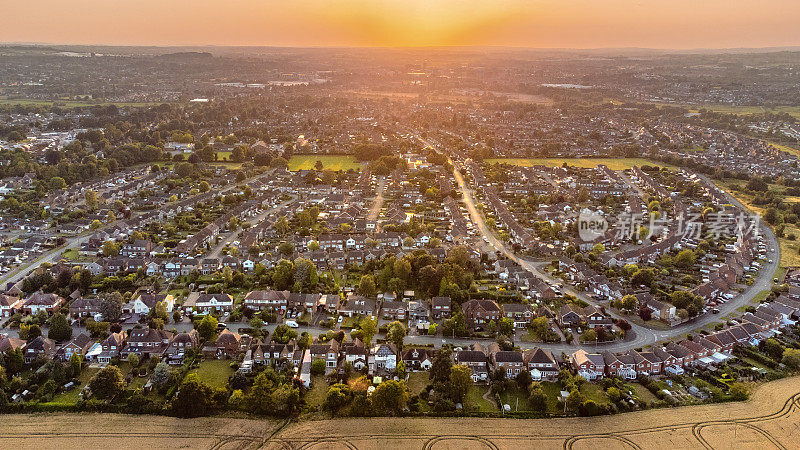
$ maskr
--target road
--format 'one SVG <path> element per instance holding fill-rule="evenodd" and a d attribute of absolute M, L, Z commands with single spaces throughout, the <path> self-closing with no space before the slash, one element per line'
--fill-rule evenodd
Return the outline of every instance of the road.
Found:
<path fill-rule="evenodd" d="M 757 275 L 752 285 L 747 287 L 744 291 L 729 301 L 719 306 L 719 314 L 707 313 L 681 325 L 664 330 L 658 330 L 631 323 L 631 330 L 627 339 L 596 346 L 601 349 L 619 352 L 652 345 L 660 341 L 671 339 L 718 322 L 729 315 L 736 314 L 739 307 L 748 305 L 759 292 L 771 288 L 773 276 L 778 267 L 779 253 L 774 253 L 772 263 L 767 263 Z M 487 238 L 490 246 L 518 264 L 529 272 L 551 283 L 561 282 L 538 269 L 534 263 L 516 255 L 489 230 L 475 204 L 472 191 L 457 168 L 453 163 L 455 178 L 462 191 L 462 198 L 474 222 L 483 236 Z M 530 347 L 537 346 L 558 352 L 573 351 L 579 345 L 569 345 L 563 344 L 531 344 Z M 779 249 L 777 240 L 769 227 L 762 227 L 768 248 Z M 573 295 L 590 304 L 597 304 L 584 293 L 565 285 L 564 292 Z M 608 315 L 614 318 L 624 318 L 609 310 Z M 740 207 L 745 206 L 729 195 L 732 202 Z M 420 139 L 426 145 L 431 146 L 427 141 Z M 522 343 L 523 348 L 529 347 Z M 592 347 L 590 343 L 585 347 Z"/>
<path fill-rule="evenodd" d="M 376 196 L 374 199 L 370 209 L 368 212 L 366 219 L 370 221 L 373 221 L 377 219 L 379 215 L 384 201 L 384 197 L 383 195 L 386 181 L 384 176 L 381 176 L 378 182 L 378 185 L 376 189 Z"/>

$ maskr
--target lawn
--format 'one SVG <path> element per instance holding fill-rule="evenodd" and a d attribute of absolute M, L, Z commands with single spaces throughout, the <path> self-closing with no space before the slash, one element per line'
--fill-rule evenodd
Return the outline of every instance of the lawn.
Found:
<path fill-rule="evenodd" d="M 217 151 L 216 154 L 216 161 L 229 161 L 232 153 L 231 151 Z"/>
<path fill-rule="evenodd" d="M 305 397 L 306 403 L 310 406 L 320 408 L 325 400 L 329 386 L 324 376 L 313 376 L 311 382 L 311 389 L 307 392 Z"/>
<path fill-rule="evenodd" d="M 78 250 L 73 248 L 74 249 L 69 249 L 64 252 L 64 258 L 68 260 L 74 260 L 78 259 L 79 255 L 79 254 Z"/>
<path fill-rule="evenodd" d="M 324 169 L 336 171 L 360 170 L 361 164 L 355 161 L 354 157 L 342 155 L 315 155 L 296 155 L 292 156 L 289 162 L 289 170 L 292 171 L 315 169 L 316 160 L 322 162 Z"/>
<path fill-rule="evenodd" d="M 419 372 L 410 372 L 408 377 L 407 384 L 408 388 L 411 395 L 418 395 L 424 388 L 428 386 L 431 382 L 429 378 L 429 372 L 425 371 Z"/>
<path fill-rule="evenodd" d="M 488 387 L 484 386 L 472 385 L 469 389 L 466 396 L 465 403 L 466 403 L 465 408 L 480 412 L 496 412 L 497 408 L 490 402 L 482 397 L 488 391 Z"/>
<path fill-rule="evenodd" d="M 542 391 L 546 394 L 547 398 L 547 413 L 560 413 L 564 411 L 559 409 L 559 399 L 560 393 L 563 388 L 562 382 L 541 382 L 540 384 Z"/>
<path fill-rule="evenodd" d="M 701 105 L 679 104 L 664 103 L 660 102 L 655 102 L 656 104 L 664 106 L 682 107 L 687 109 L 691 112 L 699 112 L 700 108 L 716 112 L 729 114 L 746 115 L 759 114 L 767 112 L 774 113 L 780 113 L 784 112 L 796 117 L 800 118 L 800 107 L 794 106 L 778 106 L 772 107 L 750 106 L 724 105 Z"/>
<path fill-rule="evenodd" d="M 777 148 L 778 150 L 791 154 L 791 155 L 800 156 L 800 149 L 787 145 L 781 144 L 774 142 L 767 142 Z"/>
<path fill-rule="evenodd" d="M 227 386 L 228 378 L 235 372 L 230 366 L 231 361 L 227 360 L 207 360 L 201 362 L 198 368 L 192 371 L 197 374 L 201 381 L 213 387 L 225 388 Z"/>
<path fill-rule="evenodd" d="M 79 395 L 82 390 L 96 373 L 101 369 L 97 368 L 91 368 L 85 367 L 78 377 L 77 381 L 72 389 L 66 392 L 60 393 L 54 396 L 52 403 L 65 404 L 73 404 L 77 403 L 79 399 Z"/>
<path fill-rule="evenodd" d="M 526 166 L 543 165 L 549 167 L 558 167 L 566 163 L 571 166 L 582 168 L 594 168 L 601 164 L 608 166 L 612 170 L 622 170 L 629 169 L 635 165 L 640 166 L 647 165 L 651 166 L 674 167 L 663 163 L 653 161 L 643 158 L 496 158 L 484 160 L 488 164 L 504 163 L 521 166 Z"/>
<path fill-rule="evenodd" d="M 527 411 L 531 410 L 526 393 L 517 386 L 512 389 L 509 389 L 499 396 L 502 404 L 508 404 L 510 407 L 512 412 L 521 411 Z"/>
<path fill-rule="evenodd" d="M 608 397 L 601 387 L 597 384 L 588 382 L 581 385 L 581 393 L 585 396 L 587 400 L 593 400 L 599 405 L 610 403 Z"/>
<path fill-rule="evenodd" d="M 642 401 L 649 404 L 658 400 L 658 398 L 650 391 L 642 385 L 638 383 L 630 383 L 625 385 L 632 389 L 637 397 Z"/>

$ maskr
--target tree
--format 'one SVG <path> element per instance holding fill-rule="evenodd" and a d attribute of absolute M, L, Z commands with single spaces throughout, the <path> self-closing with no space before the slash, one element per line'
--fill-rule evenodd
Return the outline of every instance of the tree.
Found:
<path fill-rule="evenodd" d="M 288 325 L 284 324 L 279 324 L 275 329 L 271 338 L 276 342 L 284 344 L 288 343 L 291 340 L 297 338 L 297 332 L 291 329 Z"/>
<path fill-rule="evenodd" d="M 284 158 L 280 157 L 276 157 L 278 158 L 274 158 L 270 163 L 270 166 L 274 168 L 280 168 L 284 169 L 288 168 L 288 161 Z"/>
<path fill-rule="evenodd" d="M 174 166 L 174 172 L 178 177 L 183 178 L 190 177 L 194 173 L 195 169 L 194 163 L 186 162 L 180 162 Z"/>
<path fill-rule="evenodd" d="M 60 313 L 56 313 L 50 320 L 50 325 L 48 333 L 48 338 L 58 341 L 67 341 L 71 339 L 72 335 L 72 328 L 66 317 Z"/>
<path fill-rule="evenodd" d="M 84 196 L 85 201 L 86 205 L 89 209 L 89 210 L 93 211 L 97 209 L 99 200 L 98 201 L 98 196 L 96 192 L 92 190 L 86 190 Z"/>
<path fill-rule="evenodd" d="M 398 321 L 394 321 L 388 325 L 387 340 L 388 340 L 395 344 L 396 348 L 398 352 L 402 351 L 404 339 L 407 335 L 407 331 L 404 325 Z"/>
<path fill-rule="evenodd" d="M 30 341 L 40 336 L 41 336 L 41 329 L 39 325 L 35 324 L 24 324 L 24 323 L 20 325 L 19 333 L 18 334 L 20 339 L 27 341 Z"/>
<path fill-rule="evenodd" d="M 117 256 L 120 251 L 120 246 L 116 242 L 112 241 L 105 241 L 101 248 L 103 255 L 107 257 Z"/>
<path fill-rule="evenodd" d="M 131 367 L 135 368 L 139 366 L 140 362 L 139 356 L 135 354 L 130 354 L 128 357 L 128 361 Z"/>
<path fill-rule="evenodd" d="M 586 331 L 580 336 L 580 340 L 583 342 L 593 342 L 597 340 L 598 336 L 597 332 L 593 329 L 590 329 Z"/>
<path fill-rule="evenodd" d="M 463 401 L 472 383 L 471 374 L 471 370 L 469 367 L 459 364 L 451 366 L 450 370 L 449 381 L 449 391 L 451 399 L 455 402 L 459 403 Z"/>
<path fill-rule="evenodd" d="M 371 396 L 371 400 L 374 410 L 380 414 L 389 414 L 394 415 L 399 413 L 405 406 L 408 400 L 408 395 L 405 382 L 401 381 L 389 380 L 378 385 L 375 389 Z"/>
<path fill-rule="evenodd" d="M 278 235 L 284 236 L 288 233 L 289 229 L 289 224 L 287 219 L 285 215 L 280 217 L 279 217 L 274 226 L 276 231 L 280 234 Z"/>
<path fill-rule="evenodd" d="M 56 176 L 51 178 L 49 183 L 52 190 L 60 190 L 65 188 L 66 187 L 66 183 L 64 179 L 64 178 Z"/>
<path fill-rule="evenodd" d="M 166 361 L 160 361 L 156 366 L 151 377 L 151 381 L 159 388 L 165 387 L 171 380 L 173 376 L 173 372 L 169 365 Z"/>
<path fill-rule="evenodd" d="M 103 224 L 100 220 L 96 219 L 91 222 L 90 227 L 91 230 L 96 230 L 100 228 Z"/>
<path fill-rule="evenodd" d="M 570 393 L 566 400 L 566 405 L 567 409 L 574 413 L 579 412 L 585 400 L 585 398 L 578 388 L 574 388 Z"/>
<path fill-rule="evenodd" d="M 336 412 L 342 407 L 348 404 L 352 400 L 353 394 L 351 389 L 347 384 L 337 383 L 330 387 L 322 406 L 325 409 L 329 411 Z"/>
<path fill-rule="evenodd" d="M 124 390 L 124 380 L 121 372 L 117 366 L 109 365 L 102 369 L 90 380 L 89 385 L 92 395 L 97 398 L 103 400 L 110 400 L 114 398 Z"/>
<path fill-rule="evenodd" d="M 20 348 L 7 350 L 3 358 L 5 365 L 4 367 L 8 376 L 13 376 L 19 373 L 23 369 L 24 361 L 24 356 Z"/>
<path fill-rule="evenodd" d="M 376 294 L 376 285 L 374 276 L 370 274 L 364 274 L 361 279 L 358 288 L 358 292 L 362 295 L 368 297 L 374 297 Z"/>
<path fill-rule="evenodd" d="M 786 348 L 783 353 L 781 362 L 788 367 L 794 370 L 800 369 L 800 350 L 792 348 Z"/>
<path fill-rule="evenodd" d="M 529 388 L 529 402 L 533 410 L 539 412 L 545 412 L 547 408 L 547 396 L 543 391 L 539 382 L 532 382 Z"/>
<path fill-rule="evenodd" d="M 621 298 L 620 305 L 620 309 L 627 312 L 632 312 L 637 309 L 638 303 L 638 299 L 633 295 L 628 294 Z"/>
<path fill-rule="evenodd" d="M 359 326 L 361 333 L 362 337 L 362 341 L 365 345 L 369 346 L 373 337 L 374 337 L 377 332 L 377 324 L 378 322 L 376 318 L 368 317 L 362 320 Z"/>
<path fill-rule="evenodd" d="M 451 358 L 451 351 L 443 346 L 436 354 L 432 363 L 429 376 L 433 383 L 445 383 L 449 382 L 453 364 Z"/>
<path fill-rule="evenodd" d="M 764 342 L 763 347 L 763 351 L 772 358 L 778 361 L 781 361 L 784 352 L 784 348 L 777 340 L 773 338 L 769 338 Z"/>
<path fill-rule="evenodd" d="M 316 376 L 325 374 L 326 369 L 326 364 L 325 360 L 321 359 L 316 359 L 312 362 L 311 367 L 311 374 Z"/>
<path fill-rule="evenodd" d="M 210 314 L 206 314 L 197 324 L 195 328 L 203 341 L 210 341 L 214 340 L 217 332 L 218 321 L 215 317 Z"/>
<path fill-rule="evenodd" d="M 199 417 L 207 414 L 212 404 L 213 390 L 207 385 L 201 382 L 196 373 L 189 373 L 181 384 L 175 397 L 172 403 L 172 410 L 180 417 Z"/>
<path fill-rule="evenodd" d="M 729 393 L 734 400 L 741 401 L 747 400 L 749 397 L 749 390 L 747 386 L 743 383 L 739 382 L 734 382 L 730 388 Z"/>
<path fill-rule="evenodd" d="M 198 188 L 199 192 L 204 193 L 209 192 L 210 190 L 210 186 L 208 182 L 204 180 L 205 181 L 201 181 Z"/>
<path fill-rule="evenodd" d="M 683 269 L 687 269 L 691 268 L 694 264 L 696 260 L 696 256 L 695 252 L 689 249 L 686 249 L 681 251 L 675 256 L 674 261 L 675 266 Z"/>
<path fill-rule="evenodd" d="M 497 326 L 497 332 L 501 335 L 513 337 L 514 333 L 514 323 L 512 319 L 505 317 L 498 321 Z"/>
<path fill-rule="evenodd" d="M 100 304 L 100 312 L 102 315 L 104 320 L 110 322 L 116 322 L 120 319 L 122 312 L 123 299 L 120 293 L 115 291 L 108 294 L 103 297 Z"/>

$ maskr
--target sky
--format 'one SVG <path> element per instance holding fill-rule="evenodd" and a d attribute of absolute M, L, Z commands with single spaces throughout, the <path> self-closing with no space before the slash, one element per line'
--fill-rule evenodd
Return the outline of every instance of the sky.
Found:
<path fill-rule="evenodd" d="M 605 48 L 628 47 L 679 49 L 800 46 L 800 0 L 360 0 L 0 0 L 0 41 L 69 44 L 153 45 L 340 46 L 499 46 L 546 48 Z"/>

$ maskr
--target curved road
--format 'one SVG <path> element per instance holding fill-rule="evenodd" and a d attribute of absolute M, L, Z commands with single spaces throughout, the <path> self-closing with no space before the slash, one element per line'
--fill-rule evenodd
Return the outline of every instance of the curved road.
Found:
<path fill-rule="evenodd" d="M 772 255 L 773 262 L 765 264 L 757 275 L 753 284 L 731 300 L 717 307 L 721 313 L 717 314 L 707 313 L 678 326 L 663 330 L 658 330 L 631 323 L 631 331 L 627 340 L 597 345 L 598 349 L 620 352 L 635 348 L 644 347 L 685 334 L 708 325 L 720 322 L 724 317 L 737 313 L 737 308 L 749 304 L 757 293 L 771 288 L 773 275 L 778 268 L 779 252 Z M 497 239 L 484 223 L 482 216 L 476 207 L 471 190 L 453 161 L 453 174 L 462 191 L 463 200 L 468 209 L 473 221 L 488 240 L 490 245 L 531 273 L 551 283 L 562 282 L 541 271 L 531 262 L 516 255 Z M 579 344 L 569 345 L 564 343 L 558 344 L 547 344 L 543 343 L 531 344 L 520 343 L 522 348 L 541 347 L 552 351 L 569 353 L 579 347 Z M 770 229 L 762 226 L 761 231 L 765 236 L 768 248 L 779 249 L 777 240 Z M 597 305 L 591 298 L 565 284 L 564 291 L 590 304 Z M 729 195 L 732 203 L 744 208 L 742 204 Z M 609 311 L 610 316 L 616 318 L 625 318 Z M 583 344 L 587 348 L 592 348 L 591 344 Z"/>

